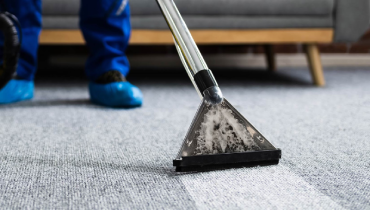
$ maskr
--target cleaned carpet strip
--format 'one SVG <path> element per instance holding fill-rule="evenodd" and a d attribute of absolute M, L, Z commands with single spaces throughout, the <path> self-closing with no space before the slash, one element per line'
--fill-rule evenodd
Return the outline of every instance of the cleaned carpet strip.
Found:
<path fill-rule="evenodd" d="M 320 209 L 325 206 L 325 209 L 344 209 L 330 198 L 316 189 L 299 176 L 291 172 L 286 166 L 268 166 L 266 167 L 259 167 L 229 170 L 228 172 L 222 171 L 213 172 L 202 174 L 193 174 L 181 176 L 181 180 L 185 185 L 188 192 L 189 192 L 199 209 L 263 209 L 267 206 L 273 206 L 278 209 Z"/>

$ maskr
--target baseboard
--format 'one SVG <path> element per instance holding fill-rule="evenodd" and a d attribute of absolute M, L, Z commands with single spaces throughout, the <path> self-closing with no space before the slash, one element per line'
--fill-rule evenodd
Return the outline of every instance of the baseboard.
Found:
<path fill-rule="evenodd" d="M 223 55 L 205 55 L 204 57 L 207 63 L 210 68 L 264 68 L 266 67 L 266 63 L 264 55 L 242 54 L 227 54 Z M 132 67 L 139 68 L 182 68 L 182 64 L 177 55 L 146 55 L 142 56 L 128 56 Z M 367 54 L 321 54 L 323 67 L 370 67 L 370 56 Z M 281 54 L 277 56 L 277 64 L 278 68 L 303 67 L 307 67 L 307 61 L 304 54 Z M 60 66 L 83 66 L 86 59 L 86 56 L 52 56 L 50 59 L 50 64 Z"/>

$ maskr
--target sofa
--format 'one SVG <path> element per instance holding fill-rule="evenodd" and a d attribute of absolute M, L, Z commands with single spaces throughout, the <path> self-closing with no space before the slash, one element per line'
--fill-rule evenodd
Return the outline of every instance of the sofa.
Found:
<path fill-rule="evenodd" d="M 326 85 L 317 44 L 337 42 L 344 43 L 356 42 L 369 28 L 369 0 L 177 0 L 175 1 L 197 44 L 260 44 L 265 46 L 266 58 L 270 71 L 276 70 L 275 56 L 271 46 L 284 43 L 299 43 L 303 44 L 307 57 L 314 84 L 318 86 Z M 43 0 L 43 31 L 40 36 L 40 44 L 58 45 L 63 44 L 85 44 L 78 26 L 79 0 Z M 130 44 L 168 45 L 174 43 L 167 25 L 155 0 L 130 0 L 132 32 Z"/>

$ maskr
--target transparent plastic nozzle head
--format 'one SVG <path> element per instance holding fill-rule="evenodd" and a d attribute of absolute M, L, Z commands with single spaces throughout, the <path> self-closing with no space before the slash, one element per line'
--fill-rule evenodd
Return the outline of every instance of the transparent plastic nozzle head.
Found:
<path fill-rule="evenodd" d="M 217 105 L 222 103 L 224 99 L 223 96 L 223 95 L 219 87 L 217 86 L 207 88 L 203 93 L 204 95 L 204 99 L 205 103 L 209 104 L 210 105 Z"/>

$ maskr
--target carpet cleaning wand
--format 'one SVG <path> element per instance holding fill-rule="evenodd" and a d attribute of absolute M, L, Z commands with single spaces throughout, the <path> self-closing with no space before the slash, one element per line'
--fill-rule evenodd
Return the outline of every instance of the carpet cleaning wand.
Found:
<path fill-rule="evenodd" d="M 183 142 L 182 146 L 176 158 L 173 162 L 177 172 L 188 171 L 198 171 L 248 166 L 278 164 L 281 154 L 281 150 L 276 148 L 249 123 L 224 97 L 212 73 L 209 69 L 192 37 L 173 0 L 157 0 L 160 7 L 174 38 L 176 48 L 183 64 L 195 88 L 202 99 L 201 104 Z"/>

